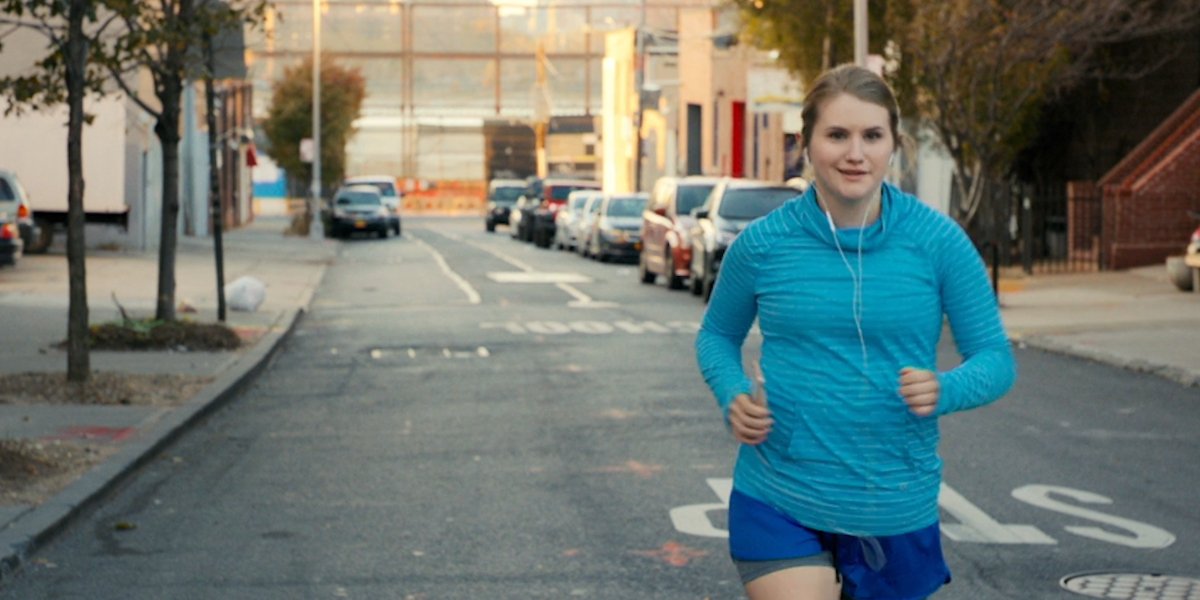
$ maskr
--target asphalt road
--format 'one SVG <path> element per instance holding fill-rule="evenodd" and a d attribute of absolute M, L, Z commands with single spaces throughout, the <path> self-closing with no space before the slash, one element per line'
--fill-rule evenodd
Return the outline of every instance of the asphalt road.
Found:
<path fill-rule="evenodd" d="M 689 294 L 637 283 L 635 266 L 602 264 L 512 241 L 504 230 L 488 235 L 479 219 L 408 219 L 403 239 L 347 241 L 299 327 L 262 377 L 235 399 L 190 432 L 88 515 L 68 528 L 0 591 L 0 599 L 549 598 L 742 598 L 740 586 L 725 553 L 723 504 L 734 449 L 694 363 L 692 344 L 704 304 Z M 1082 598 L 1059 587 L 1061 578 L 1085 572 L 1150 573 L 1200 578 L 1200 391 L 1082 361 L 1019 349 L 1020 381 L 1010 396 L 987 408 L 943 420 L 945 547 L 955 579 L 939 599 Z"/>

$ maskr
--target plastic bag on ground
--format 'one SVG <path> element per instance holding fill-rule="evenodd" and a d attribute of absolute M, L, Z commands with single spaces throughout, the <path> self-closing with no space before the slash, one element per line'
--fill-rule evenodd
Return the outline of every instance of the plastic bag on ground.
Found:
<path fill-rule="evenodd" d="M 235 280 L 225 287 L 225 292 L 227 305 L 231 310 L 247 312 L 255 312 L 265 299 L 265 284 L 256 278 L 249 276 L 243 276 Z"/>

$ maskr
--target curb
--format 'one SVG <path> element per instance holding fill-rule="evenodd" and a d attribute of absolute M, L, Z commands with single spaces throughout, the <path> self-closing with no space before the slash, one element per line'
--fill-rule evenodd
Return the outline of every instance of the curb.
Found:
<path fill-rule="evenodd" d="M 211 383 L 184 404 L 143 430 L 110 458 L 95 466 L 48 501 L 26 512 L 0 532 L 0 582 L 9 577 L 35 552 L 76 518 L 89 509 L 132 474 L 175 440 L 192 425 L 225 404 L 263 369 L 306 312 L 312 294 L 309 290 L 300 306 L 285 311 L 262 340 L 237 359 Z"/>
<path fill-rule="evenodd" d="M 1104 351 L 1081 347 L 1058 341 L 1045 336 L 1035 335 L 1031 336 L 1022 336 L 1013 340 L 1016 343 L 1037 349 L 1078 358 L 1117 367 L 1133 372 L 1158 376 L 1188 387 L 1200 387 L 1200 373 L 1184 368 L 1151 363 L 1147 361 L 1127 358 Z"/>

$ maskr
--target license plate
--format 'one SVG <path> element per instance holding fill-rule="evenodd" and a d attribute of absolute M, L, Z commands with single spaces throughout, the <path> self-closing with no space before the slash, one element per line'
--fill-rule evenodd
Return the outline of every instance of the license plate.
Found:
<path fill-rule="evenodd" d="M 366 227 L 366 221 L 362 220 L 357 220 L 355 223 L 355 227 L 360 229 Z"/>

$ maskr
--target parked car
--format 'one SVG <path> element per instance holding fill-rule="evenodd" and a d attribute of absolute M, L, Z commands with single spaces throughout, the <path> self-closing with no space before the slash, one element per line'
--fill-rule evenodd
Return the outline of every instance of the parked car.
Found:
<path fill-rule="evenodd" d="M 570 192 L 582 189 L 600 189 L 600 182 L 587 180 L 548 178 L 543 182 L 543 186 L 540 205 L 534 210 L 534 219 L 530 233 L 531 239 L 538 247 L 548 248 L 555 235 L 555 216 L 565 203 Z"/>
<path fill-rule="evenodd" d="M 489 182 L 485 219 L 485 229 L 489 232 L 495 231 L 496 226 L 502 224 L 508 227 L 510 211 L 527 187 L 527 183 L 523 180 L 517 179 L 494 179 Z"/>
<path fill-rule="evenodd" d="M 394 177 L 383 175 L 368 175 L 348 178 L 344 180 L 342 185 L 347 187 L 357 185 L 369 185 L 378 189 L 382 202 L 388 209 L 390 213 L 389 221 L 393 235 L 400 236 L 402 232 L 401 213 L 403 195 L 398 191 Z"/>
<path fill-rule="evenodd" d="M 573 236 L 576 241 L 575 251 L 583 257 L 588 257 L 588 251 L 591 241 L 591 235 L 603 201 L 604 195 L 598 191 L 588 191 L 589 195 L 581 212 L 580 217 L 573 225 Z"/>
<path fill-rule="evenodd" d="M 555 231 L 552 245 L 557 249 L 574 250 L 578 244 L 577 233 L 577 223 L 584 218 L 584 210 L 589 199 L 594 196 L 602 195 L 600 191 L 588 190 L 575 190 L 570 193 L 564 206 L 557 214 L 555 218 Z"/>
<path fill-rule="evenodd" d="M 0 215 L 0 266 L 15 265 L 23 253 L 24 244 L 19 234 L 17 226 L 4 215 Z"/>
<path fill-rule="evenodd" d="M 716 177 L 689 176 L 685 177 L 662 177 L 656 182 L 646 210 L 643 214 L 641 234 L 642 246 L 639 258 L 639 275 L 642 283 L 654 284 L 658 276 L 665 276 L 669 289 L 682 289 L 689 273 L 691 258 L 690 231 L 695 222 L 690 213 L 694 209 L 702 205 L 711 191 L 721 179 Z"/>
<path fill-rule="evenodd" d="M 787 201 L 800 195 L 796 188 L 767 181 L 740 179 L 723 179 L 712 191 L 702 206 L 694 210 L 692 214 L 696 221 L 691 230 L 692 255 L 689 274 L 691 292 L 709 299 L 718 276 L 721 262 L 726 250 L 736 237 L 750 222 L 767 214 Z"/>
<path fill-rule="evenodd" d="M 620 193 L 603 195 L 590 237 L 590 245 L 588 255 L 603 262 L 615 259 L 636 260 L 640 247 L 640 234 L 642 214 L 649 199 L 649 193 Z"/>
<path fill-rule="evenodd" d="M 17 228 L 24 247 L 34 253 L 34 247 L 43 253 L 48 245 L 39 243 L 41 233 L 35 219 L 28 195 L 14 172 L 0 169 L 0 215 L 8 215 L 6 221 L 13 224 Z"/>
<path fill-rule="evenodd" d="M 331 237 L 346 237 L 356 232 L 374 233 L 384 239 L 392 228 L 392 213 L 383 203 L 377 187 L 370 185 L 354 185 L 339 188 L 331 199 L 326 230 Z"/>

